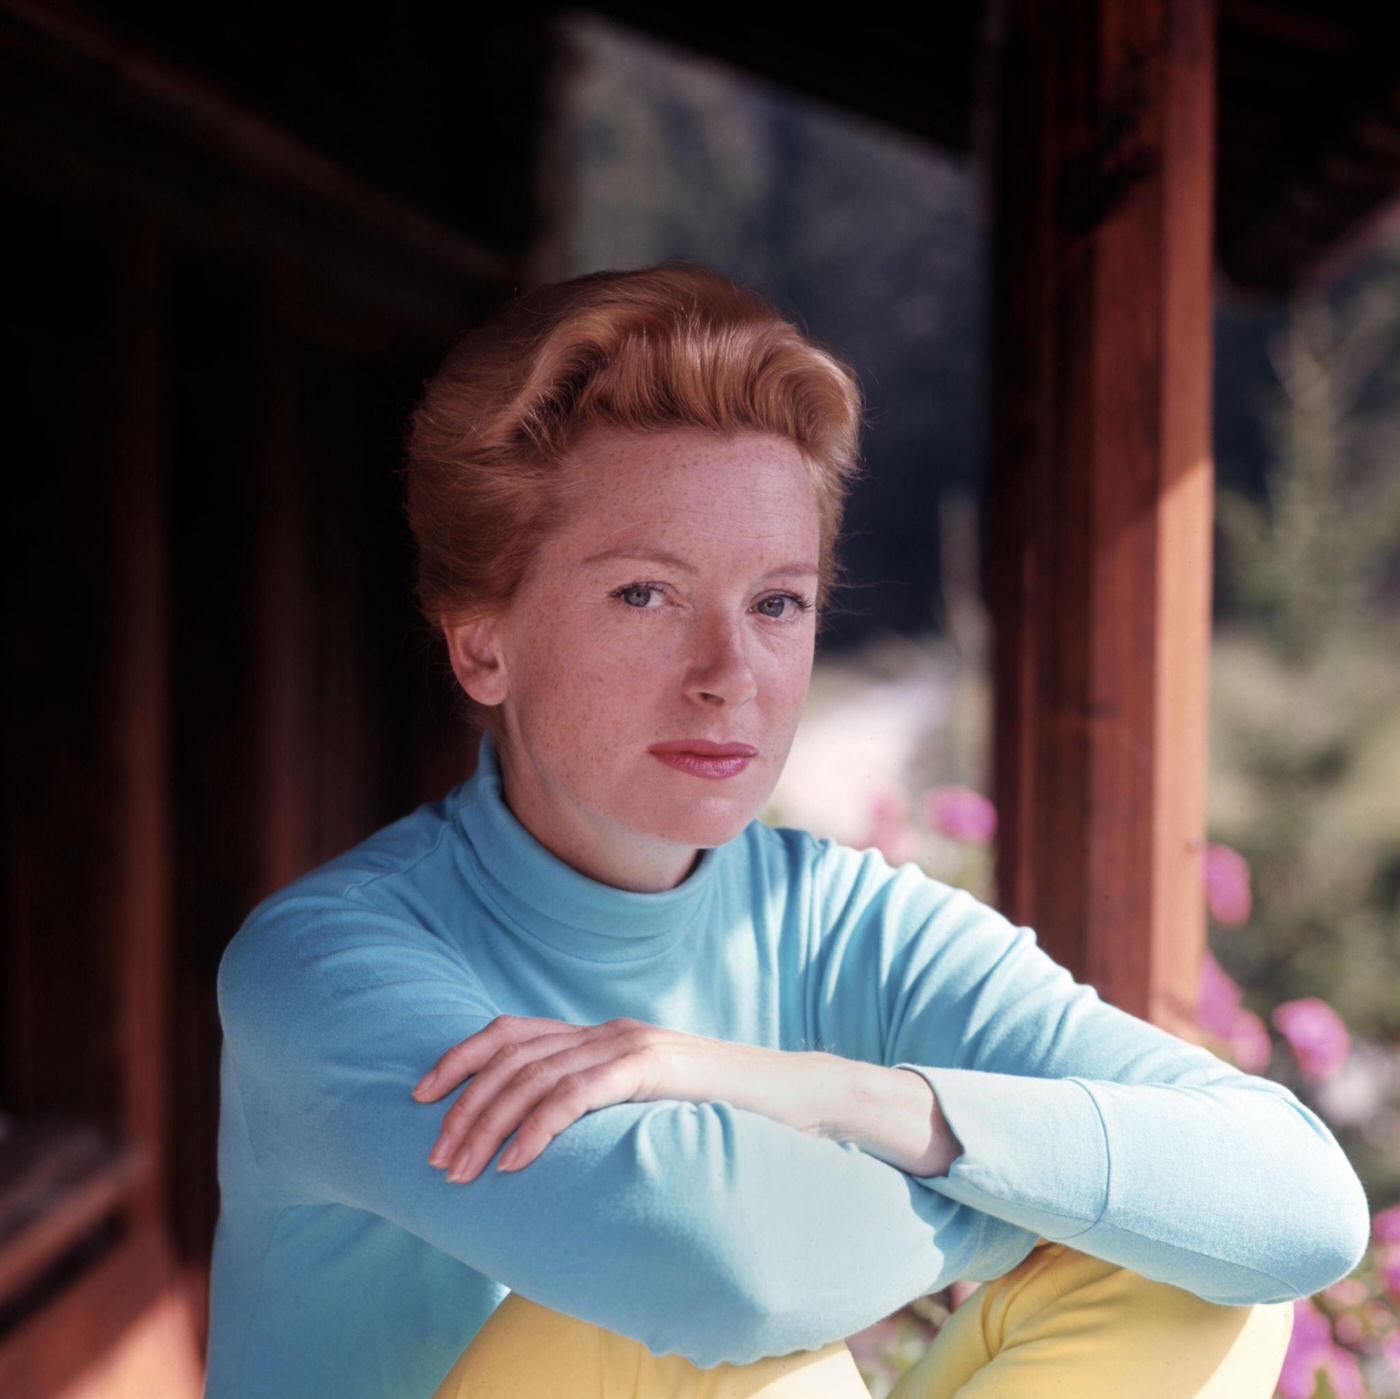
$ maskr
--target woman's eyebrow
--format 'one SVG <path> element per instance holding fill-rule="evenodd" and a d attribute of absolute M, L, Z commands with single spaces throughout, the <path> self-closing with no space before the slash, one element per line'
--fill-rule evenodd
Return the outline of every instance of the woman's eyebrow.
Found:
<path fill-rule="evenodd" d="M 620 558 L 659 563 L 693 575 L 696 571 L 693 566 L 682 559 L 665 551 L 647 546 L 614 548 L 590 556 L 582 561 L 584 565 Z M 768 578 L 780 575 L 818 576 L 819 571 L 815 564 L 806 561 L 779 565 L 762 576 Z"/>

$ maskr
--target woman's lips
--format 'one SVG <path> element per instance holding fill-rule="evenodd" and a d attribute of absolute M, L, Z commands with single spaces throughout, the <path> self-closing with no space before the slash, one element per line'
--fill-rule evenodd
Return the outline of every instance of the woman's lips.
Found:
<path fill-rule="evenodd" d="M 738 755 L 719 757 L 706 757 L 694 752 L 684 751 L 666 752 L 653 750 L 653 755 L 668 765 L 698 777 L 717 779 L 729 778 L 743 771 L 752 760 L 750 756 Z"/>

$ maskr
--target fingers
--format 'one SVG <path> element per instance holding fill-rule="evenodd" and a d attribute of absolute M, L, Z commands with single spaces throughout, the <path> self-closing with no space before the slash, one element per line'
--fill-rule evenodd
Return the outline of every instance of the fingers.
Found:
<path fill-rule="evenodd" d="M 453 1151 L 447 1179 L 459 1182 L 474 1180 L 514 1129 L 514 1156 L 508 1168 L 517 1169 L 533 1160 L 555 1136 L 586 1113 L 609 1104 L 628 1101 L 634 1097 L 642 1075 L 641 1053 L 620 1052 L 616 1041 L 594 1040 L 519 1066 L 470 1123 L 465 1144 Z"/>
<path fill-rule="evenodd" d="M 435 1101 L 460 1084 L 493 1056 L 505 1044 L 578 1027 L 566 1025 L 560 1021 L 542 1018 L 499 1015 L 481 1030 L 449 1048 L 436 1062 L 413 1089 L 413 1096 L 424 1102 Z"/>
<path fill-rule="evenodd" d="M 572 1045 L 581 1043 L 588 1032 L 584 1029 L 573 1029 L 504 1044 L 472 1072 L 471 1081 L 444 1115 L 439 1132 L 429 1156 L 429 1163 L 435 1166 L 448 1165 L 457 1154 L 483 1105 L 490 1101 L 510 1079 L 529 1065 Z"/>
<path fill-rule="evenodd" d="M 589 1068 L 561 1074 L 520 1119 L 510 1150 L 501 1158 L 500 1169 L 520 1169 L 538 1156 L 548 1143 L 574 1121 L 597 1108 L 631 1099 L 638 1074 L 635 1055 L 603 1060 Z M 507 1135 L 520 1110 L 516 1106 L 502 1107 L 498 1118 L 494 1106 L 483 1114 L 474 1139 L 463 1151 L 455 1179 L 472 1180 L 480 1173 Z"/>

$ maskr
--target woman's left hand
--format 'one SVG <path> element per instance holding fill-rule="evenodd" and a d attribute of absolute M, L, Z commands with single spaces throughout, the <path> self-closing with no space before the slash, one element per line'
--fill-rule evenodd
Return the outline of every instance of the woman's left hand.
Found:
<path fill-rule="evenodd" d="M 782 1051 L 693 1035 L 625 1018 L 585 1027 L 557 1020 L 503 1015 L 447 1051 L 413 1091 L 419 1102 L 434 1102 L 468 1078 L 472 1080 L 446 1114 L 429 1159 L 454 1181 L 474 1180 L 513 1129 L 517 1135 L 497 1169 L 518 1169 L 533 1160 L 555 1136 L 584 1114 L 610 1104 L 671 1098 L 695 1102 L 722 1100 L 763 1114 L 801 1130 L 830 1136 L 840 1098 L 842 1060 L 827 1053 Z"/>

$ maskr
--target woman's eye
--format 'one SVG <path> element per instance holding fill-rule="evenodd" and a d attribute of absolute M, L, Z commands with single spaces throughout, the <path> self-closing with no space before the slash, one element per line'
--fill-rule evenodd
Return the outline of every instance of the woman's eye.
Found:
<path fill-rule="evenodd" d="M 789 618 L 795 618 L 797 614 L 804 613 L 810 610 L 811 604 L 805 597 L 794 593 L 777 593 L 761 600 L 758 605 L 761 609 L 765 604 L 789 602 L 792 606 L 786 619 L 781 611 L 769 612 L 762 614 L 776 620 L 785 620 Z"/>
<path fill-rule="evenodd" d="M 788 592 L 780 592 L 761 599 L 755 606 L 765 618 L 782 621 L 795 620 L 798 615 L 811 610 L 812 603 L 802 595 Z M 616 589 L 609 595 L 633 610 L 659 610 L 647 603 L 648 595 L 660 595 L 662 591 L 660 585 L 639 582 Z M 783 611 L 784 603 L 791 604 L 787 611 Z M 639 597 L 643 600 L 639 604 L 634 600 Z"/>
<path fill-rule="evenodd" d="M 610 595 L 623 601 L 625 605 L 631 607 L 635 610 L 650 610 L 644 602 L 641 606 L 635 606 L 627 601 L 628 595 L 657 593 L 658 589 L 654 585 L 637 583 L 616 590 Z"/>

